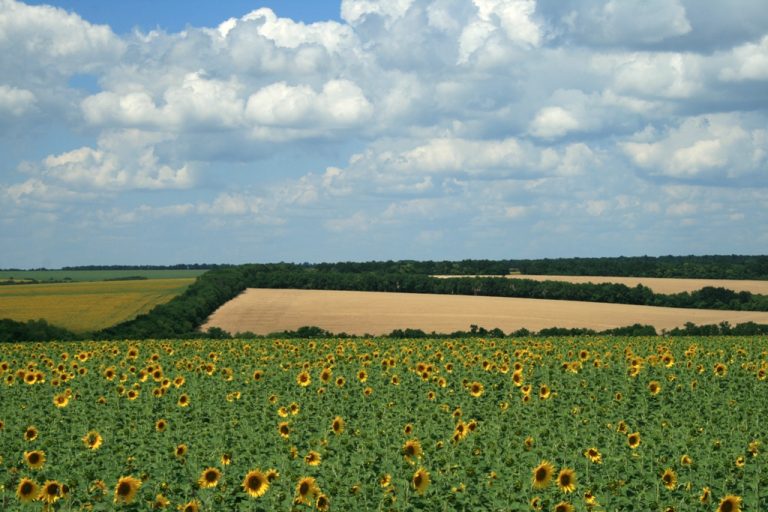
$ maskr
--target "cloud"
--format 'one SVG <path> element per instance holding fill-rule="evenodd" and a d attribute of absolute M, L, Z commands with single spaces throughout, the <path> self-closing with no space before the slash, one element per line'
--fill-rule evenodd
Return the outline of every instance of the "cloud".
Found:
<path fill-rule="evenodd" d="M 67 76 L 76 72 L 92 72 L 112 63 L 123 54 L 126 45 L 107 26 L 90 24 L 77 15 L 51 6 L 31 6 L 12 0 L 0 0 L 0 51 L 4 56 L 0 63 L 0 71 L 3 77 L 24 78 L 35 81 L 56 76 Z"/>
<path fill-rule="evenodd" d="M 0 214 L 0 222 L 38 212 L 57 226 L 91 222 L 143 226 L 193 219 L 221 234 L 259 230 L 260 236 L 310 238 L 334 260 L 330 240 L 350 231 L 366 247 L 384 243 L 401 248 L 422 233 L 457 252 L 493 246 L 503 257 L 518 250 L 533 257 L 562 251 L 567 243 L 590 250 L 674 250 L 653 237 L 675 237 L 682 219 L 711 222 L 725 238 L 756 247 L 739 224 L 745 219 L 764 219 L 765 201 L 746 192 L 768 187 L 765 83 L 768 79 L 768 11 L 760 0 L 735 0 L 731 3 L 677 0 L 343 0 L 340 21 L 304 23 L 280 17 L 267 7 L 177 32 L 158 30 L 116 36 L 109 27 L 96 25 L 61 9 L 0 0 L 0 140 L 5 166 L 0 166 L 0 195 L 9 208 Z M 603 246 L 588 239 L 600 227 Z M 673 193 L 669 185 L 690 187 Z M 348 257 L 366 253 L 358 247 Z"/>
<path fill-rule="evenodd" d="M 650 174 L 682 179 L 717 178 L 732 180 L 751 176 L 757 177 L 764 173 L 768 160 L 768 130 L 761 126 L 761 119 L 735 114 L 711 114 L 684 119 L 677 127 L 669 127 L 661 134 L 638 134 L 639 137 L 651 139 L 643 142 L 625 141 L 620 146 L 633 163 Z"/>
<path fill-rule="evenodd" d="M 30 91 L 25 89 L 21 89 L 4 85 L 0 85 L 0 112 L 6 112 L 14 117 L 18 117 L 23 115 L 35 107 L 36 99 L 34 94 Z"/>
<path fill-rule="evenodd" d="M 242 122 L 244 103 L 239 94 L 240 87 L 236 80 L 226 81 L 207 79 L 201 71 L 185 74 L 180 84 L 171 86 L 163 93 L 162 105 L 158 106 L 150 93 L 144 90 L 130 92 L 122 95 L 111 92 L 103 92 L 89 97 L 83 100 L 82 107 L 85 119 L 92 124 L 110 126 L 114 125 L 157 128 L 175 131 L 186 131 L 201 127 L 209 130 L 233 128 Z"/>
<path fill-rule="evenodd" d="M 304 127 L 320 129 L 327 127 L 351 127 L 368 119 L 372 113 L 372 107 L 359 87 L 349 80 L 333 80 L 324 84 L 321 92 L 315 92 L 309 85 L 289 86 L 284 82 L 276 83 L 261 89 L 249 97 L 246 108 L 246 118 L 256 124 L 265 126 Z"/>
<path fill-rule="evenodd" d="M 49 185 L 75 192 L 79 190 L 91 192 L 113 193 L 126 190 L 146 189 L 150 190 L 190 188 L 194 183 L 194 175 L 188 163 L 175 167 L 157 155 L 157 146 L 170 140 L 167 137 L 143 133 L 135 130 L 122 131 L 105 133 L 99 140 L 96 148 L 85 146 L 58 154 L 49 155 L 38 165 L 31 165 L 27 171 L 37 176 L 32 181 L 47 191 Z"/>
<path fill-rule="evenodd" d="M 768 34 L 757 43 L 748 43 L 740 46 L 733 49 L 731 62 L 720 72 L 720 78 L 725 81 L 760 80 L 768 80 Z"/>
<path fill-rule="evenodd" d="M 678 0 L 586 0 L 575 3 L 565 3 L 552 0 L 540 0 L 539 10 L 550 16 L 551 22 L 561 37 L 572 39 L 582 44 L 632 46 L 647 45 L 682 36 L 691 32 L 693 28 L 687 16 L 686 7 Z"/>

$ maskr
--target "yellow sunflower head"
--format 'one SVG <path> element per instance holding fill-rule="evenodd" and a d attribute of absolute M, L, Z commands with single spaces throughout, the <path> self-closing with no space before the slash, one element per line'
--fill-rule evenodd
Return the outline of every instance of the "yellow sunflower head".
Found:
<path fill-rule="evenodd" d="M 125 477 L 120 477 L 115 488 L 114 499 L 114 503 L 118 504 L 119 503 L 130 504 L 134 499 L 141 485 L 141 480 L 130 476 Z"/>
<path fill-rule="evenodd" d="M 32 469 L 39 469 L 45 464 L 46 458 L 45 452 L 41 450 L 35 450 L 31 451 L 24 451 L 24 457 L 25 463 Z"/>
<path fill-rule="evenodd" d="M 403 455 L 406 459 L 421 458 L 423 454 L 422 447 L 418 439 L 412 439 L 406 441 L 402 448 Z"/>
<path fill-rule="evenodd" d="M 266 475 L 257 469 L 249 471 L 246 475 L 242 483 L 243 490 L 252 498 L 258 498 L 264 495 L 268 489 L 270 484 Z"/>
<path fill-rule="evenodd" d="M 667 468 L 663 473 L 661 477 L 661 480 L 665 488 L 669 490 L 674 490 L 677 485 L 677 475 L 671 468 Z"/>
<path fill-rule="evenodd" d="M 35 500 L 38 496 L 40 492 L 39 486 L 34 480 L 24 477 L 19 482 L 16 492 L 17 499 L 23 503 L 29 503 Z"/>
<path fill-rule="evenodd" d="M 312 450 L 307 453 L 304 459 L 306 464 L 312 466 L 316 466 L 320 465 L 322 458 L 320 453 L 316 451 Z"/>
<path fill-rule="evenodd" d="M 83 443 L 85 447 L 91 450 L 96 450 L 100 448 L 103 443 L 103 439 L 99 432 L 92 430 L 87 433 L 82 439 Z"/>
<path fill-rule="evenodd" d="M 338 435 L 344 432 L 345 426 L 345 420 L 340 416 L 336 416 L 332 422 L 331 429 L 334 433 L 334 434 Z"/>
<path fill-rule="evenodd" d="M 548 487 L 554 473 L 554 467 L 548 460 L 542 460 L 532 471 L 532 486 L 537 489 Z"/>
<path fill-rule="evenodd" d="M 558 475 L 557 480 L 557 486 L 562 492 L 569 493 L 574 491 L 576 487 L 576 476 L 574 470 L 567 468 L 562 468 Z"/>
<path fill-rule="evenodd" d="M 317 485 L 315 478 L 311 477 L 302 477 L 299 481 L 296 487 L 296 501 L 312 506 L 312 500 L 320 491 Z"/>
<path fill-rule="evenodd" d="M 217 486 L 221 478 L 222 474 L 220 470 L 214 467 L 209 467 L 202 471 L 198 480 L 198 483 L 201 488 L 212 488 Z"/>
<path fill-rule="evenodd" d="M 415 490 L 420 494 L 424 494 L 428 487 L 430 483 L 430 474 L 423 468 L 419 468 L 414 474 L 412 478 L 412 485 Z"/>
<path fill-rule="evenodd" d="M 38 498 L 48 504 L 54 503 L 62 497 L 64 493 L 61 483 L 55 480 L 47 480 L 43 485 L 40 491 Z"/>
<path fill-rule="evenodd" d="M 741 504 L 742 500 L 741 497 L 733 495 L 726 495 L 720 502 L 718 507 L 717 512 L 741 512 Z"/>

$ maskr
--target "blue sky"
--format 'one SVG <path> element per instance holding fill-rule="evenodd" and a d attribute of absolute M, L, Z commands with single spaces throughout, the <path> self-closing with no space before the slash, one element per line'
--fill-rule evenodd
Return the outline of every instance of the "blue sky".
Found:
<path fill-rule="evenodd" d="M 47 3 L 0 0 L 0 238 L 0 267 L 213 262 L 500 258 L 684 254 L 765 254 L 768 247 L 768 33 L 768 13 L 761 0 L 580 0 L 344 0 L 340 2 L 66 1 Z"/>

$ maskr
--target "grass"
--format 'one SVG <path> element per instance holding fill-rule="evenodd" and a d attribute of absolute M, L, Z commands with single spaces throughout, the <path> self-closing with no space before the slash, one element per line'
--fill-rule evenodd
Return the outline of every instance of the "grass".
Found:
<path fill-rule="evenodd" d="M 77 333 L 84 333 L 99 330 L 133 318 L 150 310 L 157 305 L 167 302 L 184 291 L 195 279 L 191 277 L 168 279 L 154 279 L 131 281 L 101 281 L 46 284 L 31 284 L 0 287 L 0 318 L 8 318 L 18 321 L 43 319 L 51 324 L 65 328 Z"/>
<path fill-rule="evenodd" d="M 16 282 L 33 280 L 38 282 L 53 281 L 73 281 L 77 282 L 90 281 L 99 281 L 140 277 L 151 279 L 194 278 L 207 271 L 200 269 L 177 270 L 173 269 L 161 270 L 148 270 L 134 269 L 132 270 L 0 270 L 0 282 L 12 280 Z"/>

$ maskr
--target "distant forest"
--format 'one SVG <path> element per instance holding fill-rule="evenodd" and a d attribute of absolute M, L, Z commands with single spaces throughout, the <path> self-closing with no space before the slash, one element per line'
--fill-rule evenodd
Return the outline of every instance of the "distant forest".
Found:
<path fill-rule="evenodd" d="M 203 274 L 181 295 L 132 320 L 111 327 L 89 336 L 100 339 L 182 338 L 202 335 L 197 330 L 216 309 L 248 288 L 283 288 L 472 295 L 570 300 L 691 308 L 768 311 L 768 296 L 711 287 L 689 293 L 659 294 L 644 286 L 629 287 L 622 284 L 586 284 L 491 277 L 464 277 L 452 279 L 437 279 L 430 275 L 501 275 L 516 271 L 527 274 L 580 275 L 753 279 L 768 279 L 768 256 L 668 256 L 667 257 L 585 258 L 542 260 L 467 260 L 456 262 L 389 261 L 385 262 L 298 264 L 283 263 L 271 264 L 221 265 Z M 766 326 L 747 324 L 737 328 L 726 325 L 700 327 L 689 325 L 670 334 L 756 334 L 768 332 Z M 158 267 L 94 267 L 70 267 L 70 269 L 112 270 L 194 268 L 190 266 Z M 11 339 L 24 340 L 25 324 L 0 324 L 15 332 Z M 593 331 L 553 327 L 549 333 L 589 334 Z M 45 336 L 46 325 L 38 323 L 29 327 L 35 331 L 37 339 Z M 625 332 L 650 334 L 645 326 L 629 326 Z M 68 335 L 57 328 L 51 330 L 53 339 L 67 339 Z M 216 329 L 209 335 L 223 338 L 230 334 Z M 0 331 L 0 340 L 8 338 Z"/>
<path fill-rule="evenodd" d="M 331 271 L 347 273 L 367 273 L 441 275 L 505 275 L 511 273 L 538 275 L 601 276 L 636 277 L 768 280 L 768 255 L 712 255 L 690 256 L 644 256 L 589 258 L 525 259 L 491 260 L 431 261 L 413 261 L 415 260 L 290 264 L 295 267 L 312 268 L 321 271 Z M 232 268 L 238 265 L 197 263 L 165 266 L 157 265 L 105 265 L 75 266 L 63 267 L 62 270 L 167 270 Z"/>

